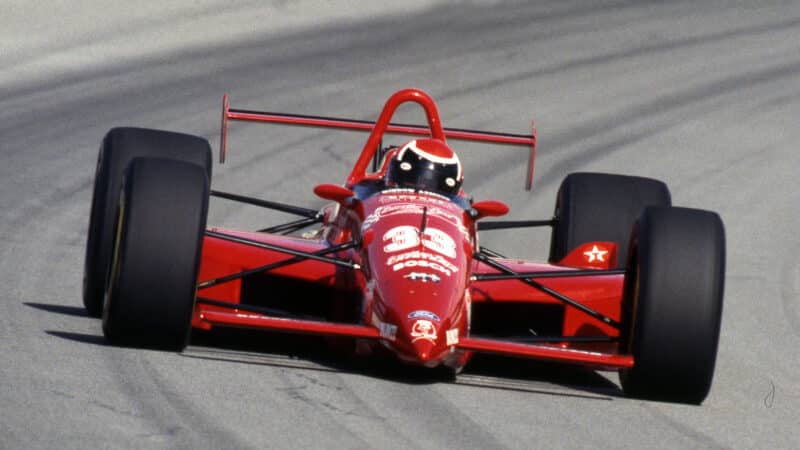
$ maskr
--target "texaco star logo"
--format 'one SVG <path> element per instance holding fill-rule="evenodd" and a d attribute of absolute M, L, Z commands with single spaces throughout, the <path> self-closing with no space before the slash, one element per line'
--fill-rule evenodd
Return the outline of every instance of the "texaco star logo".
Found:
<path fill-rule="evenodd" d="M 605 250 L 599 250 L 597 245 L 593 245 L 593 247 L 591 251 L 584 252 L 588 259 L 588 262 L 593 262 L 596 260 L 600 262 L 605 262 L 605 255 L 609 252 Z"/>
<path fill-rule="evenodd" d="M 413 325 L 410 334 L 412 338 L 412 342 L 416 342 L 417 340 L 424 339 L 434 343 L 437 338 L 435 325 L 431 321 L 427 320 L 416 320 Z"/>

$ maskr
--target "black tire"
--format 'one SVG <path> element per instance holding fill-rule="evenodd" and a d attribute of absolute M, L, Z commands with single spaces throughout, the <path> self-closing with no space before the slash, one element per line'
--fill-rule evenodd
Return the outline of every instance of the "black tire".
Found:
<path fill-rule="evenodd" d="M 113 242 L 113 229 L 124 171 L 134 157 L 159 157 L 194 163 L 204 168 L 211 180 L 211 149 L 208 141 L 202 138 L 185 134 L 155 130 L 136 128 L 114 128 L 107 133 L 100 147 L 96 168 L 92 202 L 87 238 L 83 283 L 83 299 L 88 315 L 92 317 L 100 317 L 102 313 L 103 298 Z"/>
<path fill-rule="evenodd" d="M 683 208 L 647 207 L 644 211 L 632 234 L 629 273 L 626 277 L 623 302 L 621 349 L 634 356 L 634 368 L 619 371 L 622 387 L 626 394 L 635 397 L 684 403 L 699 404 L 707 397 L 713 377 L 719 337 L 723 300 L 725 261 L 725 236 L 722 221 L 715 212 Z"/>
<path fill-rule="evenodd" d="M 617 268 L 624 268 L 627 254 L 631 229 L 645 206 L 671 206 L 671 195 L 665 183 L 654 179 L 639 177 L 598 173 L 571 173 L 563 180 L 557 195 L 554 217 L 556 222 L 552 230 L 549 262 L 556 263 L 568 255 L 571 250 L 584 243 L 594 241 L 617 242 Z"/>
<path fill-rule="evenodd" d="M 175 160 L 152 158 L 135 158 L 126 172 L 121 198 L 121 213 L 117 221 L 116 242 L 113 253 L 109 284 L 103 308 L 103 332 L 107 339 L 115 344 L 158 348 L 181 351 L 186 345 L 189 334 L 208 206 L 209 190 L 207 173 L 198 165 Z"/>

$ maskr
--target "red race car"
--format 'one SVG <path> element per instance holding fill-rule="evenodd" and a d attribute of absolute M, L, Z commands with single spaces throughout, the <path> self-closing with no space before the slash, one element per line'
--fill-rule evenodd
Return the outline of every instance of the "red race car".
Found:
<path fill-rule="evenodd" d="M 313 193 L 332 202 L 320 211 L 211 190 L 211 148 L 204 138 L 164 131 L 134 128 L 114 128 L 105 136 L 99 152 L 88 235 L 84 282 L 84 304 L 90 316 L 101 317 L 104 336 L 115 344 L 183 350 L 192 328 L 240 327 L 351 338 L 359 354 L 388 351 L 409 364 L 460 371 L 476 351 L 581 365 L 604 370 L 618 370 L 624 392 L 635 397 L 692 403 L 702 402 L 711 386 L 719 337 L 724 280 L 725 242 L 723 225 L 717 213 L 672 206 L 668 186 L 654 179 L 597 173 L 572 173 L 561 183 L 552 219 L 524 221 L 483 220 L 507 214 L 508 206 L 496 200 L 474 202 L 462 189 L 464 174 L 460 160 L 446 142 L 457 139 L 524 147 L 529 153 L 527 188 L 532 183 L 536 136 L 443 128 L 434 100 L 418 89 L 405 89 L 390 96 L 376 122 L 232 109 L 224 98 L 220 161 L 224 161 L 228 121 L 233 120 L 368 131 L 369 136 L 344 185 L 320 184 Z M 210 195 L 299 215 L 301 219 L 257 231 L 241 231 L 205 226 Z M 553 228 L 548 262 L 534 262 L 505 257 L 479 244 L 478 231 L 536 226 Z M 428 119 L 425 126 L 391 123 L 396 107 L 408 102 L 419 104 Z M 399 147 L 382 145 L 386 134 L 416 136 Z M 317 225 L 299 236 L 294 232 Z"/>

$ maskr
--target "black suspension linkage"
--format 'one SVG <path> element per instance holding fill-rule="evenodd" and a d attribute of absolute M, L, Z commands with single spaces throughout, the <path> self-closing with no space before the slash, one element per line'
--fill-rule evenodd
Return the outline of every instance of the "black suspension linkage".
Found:
<path fill-rule="evenodd" d="M 619 330 L 622 327 L 620 323 L 562 294 L 539 283 L 530 277 L 524 278 L 519 278 L 520 274 L 500 263 L 493 260 L 488 256 L 481 253 L 475 253 L 474 258 L 498 270 L 507 275 L 512 275 L 524 283 L 568 305 L 573 307 L 602 322 Z"/>
<path fill-rule="evenodd" d="M 551 271 L 525 272 L 519 272 L 511 274 L 479 274 L 471 276 L 473 281 L 490 281 L 514 279 L 543 278 L 555 278 L 578 277 L 610 275 L 618 275 L 626 273 L 626 269 L 617 269 L 603 270 L 591 269 L 589 270 Z"/>
<path fill-rule="evenodd" d="M 531 335 L 529 336 L 513 336 L 503 337 L 502 341 L 522 343 L 559 343 L 563 342 L 580 343 L 616 342 L 619 339 L 607 336 L 545 336 Z M 469 337 L 475 337 L 485 339 L 497 339 L 495 336 L 486 336 L 472 335 Z"/>
<path fill-rule="evenodd" d="M 309 256 L 297 255 L 296 256 L 261 266 L 209 280 L 203 281 L 197 285 L 197 289 L 203 289 L 258 273 L 264 272 L 304 261 L 308 259 L 314 259 Z M 309 254 L 315 257 L 323 257 L 324 255 L 353 248 L 359 245 L 359 241 L 351 241 L 342 244 L 325 248 Z"/>
<path fill-rule="evenodd" d="M 316 217 L 312 218 L 304 218 L 278 225 L 273 226 L 258 230 L 258 232 L 277 234 L 287 234 L 315 224 L 320 223 L 323 221 L 322 217 Z"/>
<path fill-rule="evenodd" d="M 209 195 L 221 198 L 262 207 L 276 210 L 309 218 L 316 218 L 320 216 L 320 212 L 316 210 L 275 202 L 236 194 L 213 190 L 211 190 Z"/>
<path fill-rule="evenodd" d="M 478 222 L 477 227 L 477 231 L 515 228 L 530 227 L 535 227 L 554 226 L 556 222 L 555 218 L 548 220 L 532 220 L 510 221 L 490 221 Z"/>
<path fill-rule="evenodd" d="M 352 262 L 324 256 L 302 251 L 249 239 L 208 230 L 205 231 L 206 236 L 250 246 L 265 249 L 318 261 L 333 264 L 338 266 L 356 270 L 360 269 L 360 265 Z M 333 247 L 325 248 L 326 253 Z"/>
<path fill-rule="evenodd" d="M 488 256 L 496 258 L 505 258 L 505 256 L 493 250 L 489 249 L 485 247 L 480 247 L 480 252 L 487 255 Z"/>

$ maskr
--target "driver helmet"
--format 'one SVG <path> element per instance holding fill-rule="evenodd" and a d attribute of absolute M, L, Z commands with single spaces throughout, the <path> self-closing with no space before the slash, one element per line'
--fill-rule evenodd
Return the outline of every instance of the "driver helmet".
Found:
<path fill-rule="evenodd" d="M 428 138 L 412 140 L 399 149 L 392 157 L 387 168 L 386 179 L 387 185 L 391 187 L 406 188 L 433 192 L 450 197 L 458 195 L 463 179 L 462 167 L 459 159 L 453 150 L 444 142 L 437 139 Z"/>

